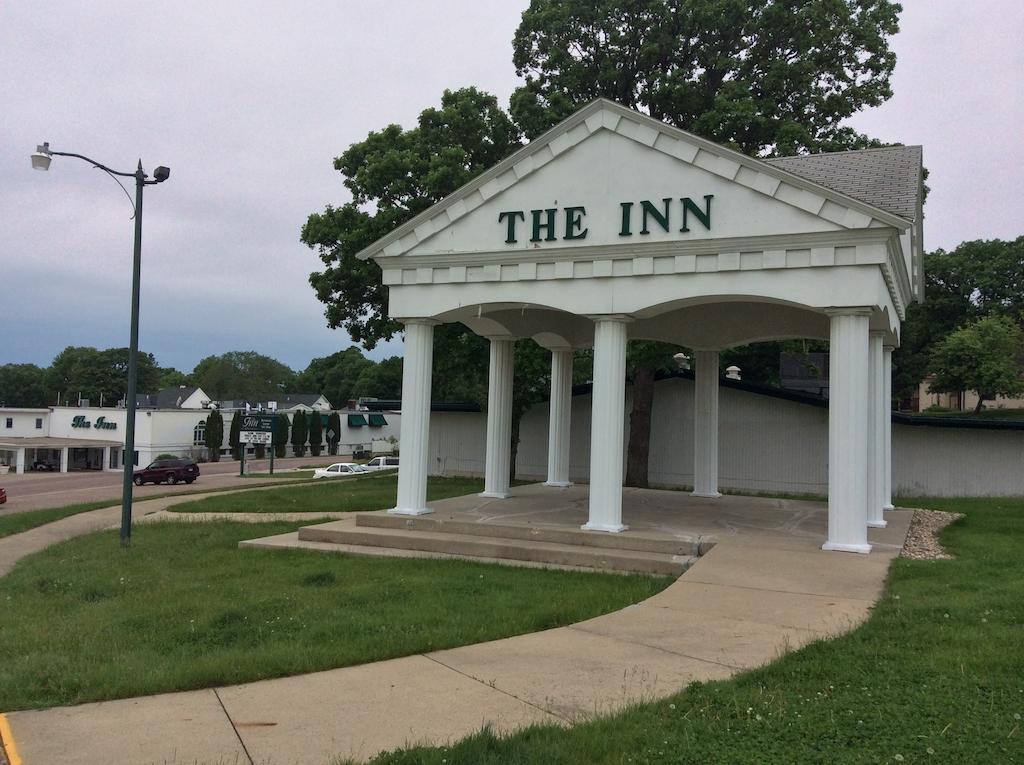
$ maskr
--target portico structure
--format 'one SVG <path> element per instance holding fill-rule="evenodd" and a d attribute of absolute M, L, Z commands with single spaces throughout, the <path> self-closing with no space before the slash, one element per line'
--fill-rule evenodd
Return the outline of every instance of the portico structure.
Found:
<path fill-rule="evenodd" d="M 622 511 L 626 343 L 632 339 L 669 341 L 695 350 L 695 433 L 695 466 L 695 495 L 718 498 L 718 357 L 722 349 L 759 341 L 806 337 L 830 341 L 829 525 L 824 549 L 868 553 L 867 524 L 884 525 L 883 509 L 889 505 L 888 392 L 886 377 L 908 303 L 921 298 L 921 151 L 915 146 L 761 161 L 752 159 L 608 101 L 599 99 L 358 255 L 376 260 L 389 291 L 389 314 L 406 324 L 402 454 L 396 513 L 425 514 L 433 326 L 457 321 L 491 341 L 485 497 L 508 497 L 514 340 L 529 337 L 553 352 L 547 487 L 554 492 L 568 485 L 569 425 L 573 349 L 594 348 L 588 530 L 615 533 L 629 528 Z"/>

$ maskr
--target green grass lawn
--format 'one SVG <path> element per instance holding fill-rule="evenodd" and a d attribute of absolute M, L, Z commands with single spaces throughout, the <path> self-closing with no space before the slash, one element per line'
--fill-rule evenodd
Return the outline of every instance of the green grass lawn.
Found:
<path fill-rule="evenodd" d="M 671 581 L 667 578 L 515 568 L 460 561 L 361 557 L 293 551 L 237 549 L 239 540 L 294 530 L 296 524 L 216 522 L 197 524 L 164 521 L 137 528 L 130 550 L 119 549 L 116 532 L 101 532 L 65 542 L 27 558 L 0 581 L 0 710 L 7 711 L 237 683 L 375 661 L 545 629 L 615 610 L 655 594 Z"/>
<path fill-rule="evenodd" d="M 23 532 L 80 513 L 121 504 L 121 497 L 113 497 L 109 499 L 30 511 L 0 516 L 0 538 Z M 133 497 L 133 503 L 144 502 L 169 496 L 183 496 L 208 493 L 239 492 L 239 487 L 224 487 L 215 489 L 194 489 L 190 491 L 169 492 L 143 497 Z M 244 489 L 255 489 L 268 484 L 258 484 Z"/>
<path fill-rule="evenodd" d="M 0 538 L 23 532 L 73 515 L 118 504 L 121 500 L 113 498 L 114 499 L 75 504 L 58 507 L 0 516 Z"/>
<path fill-rule="evenodd" d="M 956 561 L 894 561 L 887 592 L 866 624 L 843 638 L 812 644 L 764 668 L 725 681 L 695 684 L 673 697 L 573 728 L 535 727 L 503 738 L 484 731 L 447 749 L 415 748 L 383 755 L 374 761 L 380 765 L 444 764 L 511 765 L 565 763 L 628 764 L 923 763 L 1024 763 L 1024 499 L 917 500 L 904 498 L 899 504 L 963 512 L 968 516 L 947 530 L 942 538 Z"/>
<path fill-rule="evenodd" d="M 305 485 L 263 490 L 259 492 L 213 497 L 171 507 L 174 512 L 336 512 L 380 510 L 395 506 L 397 487 L 397 476 L 393 471 L 362 477 L 321 479 Z M 427 487 L 427 500 L 431 501 L 483 491 L 483 480 L 478 478 L 453 478 L 429 477 Z"/>

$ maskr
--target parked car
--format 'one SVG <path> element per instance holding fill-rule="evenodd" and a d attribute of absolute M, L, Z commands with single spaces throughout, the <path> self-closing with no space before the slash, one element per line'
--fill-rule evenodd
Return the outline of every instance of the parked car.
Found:
<path fill-rule="evenodd" d="M 32 463 L 31 469 L 34 471 L 57 471 L 59 466 L 46 460 L 37 460 Z"/>
<path fill-rule="evenodd" d="M 2 504 L 6 503 L 7 499 L 7 495 L 5 489 L 2 487 L 0 487 L 0 504 Z"/>
<path fill-rule="evenodd" d="M 134 471 L 134 483 L 139 486 L 145 483 L 162 483 L 175 484 L 181 481 L 191 485 L 200 475 L 199 469 L 195 462 L 181 458 L 172 459 L 158 459 L 145 468 Z"/>
<path fill-rule="evenodd" d="M 394 457 L 377 456 L 370 460 L 365 466 L 368 471 L 373 472 L 398 469 L 399 465 L 399 457 Z"/>
<path fill-rule="evenodd" d="M 354 463 L 336 463 L 324 468 L 319 468 L 314 471 L 314 479 L 348 476 L 358 474 L 364 474 L 369 472 L 365 466 Z"/>

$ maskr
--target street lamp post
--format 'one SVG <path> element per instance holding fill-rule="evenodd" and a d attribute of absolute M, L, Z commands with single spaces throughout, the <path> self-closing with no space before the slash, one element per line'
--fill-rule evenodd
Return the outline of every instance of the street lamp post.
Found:
<path fill-rule="evenodd" d="M 135 179 L 133 273 L 129 355 L 128 386 L 126 397 L 126 416 L 125 445 L 122 462 L 123 468 L 122 509 L 120 539 L 123 546 L 129 546 L 131 535 L 131 514 L 133 490 L 136 399 L 138 358 L 138 339 L 141 257 L 143 186 L 159 184 L 168 179 L 171 170 L 163 165 L 154 169 L 154 178 L 150 181 L 139 160 L 136 171 L 132 173 L 116 171 L 80 154 L 54 151 L 50 149 L 48 142 L 43 142 L 31 156 L 33 168 L 44 171 L 48 170 L 53 156 L 65 156 L 81 159 L 112 176 L 130 177 Z"/>

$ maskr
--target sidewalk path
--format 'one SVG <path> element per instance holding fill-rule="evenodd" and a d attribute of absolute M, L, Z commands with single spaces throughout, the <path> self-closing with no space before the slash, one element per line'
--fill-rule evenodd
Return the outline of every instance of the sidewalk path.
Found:
<path fill-rule="evenodd" d="M 899 554 L 913 511 L 887 512 L 888 529 L 869 529 L 874 550 L 870 556 L 822 552 L 814 540 L 774 536 L 723 539 L 689 571 L 660 594 L 626 609 L 570 626 L 486 643 L 348 668 L 233 686 L 6 715 L 24 765 L 72 762 L 80 764 L 325 765 L 338 756 L 366 760 L 381 751 L 412 743 L 443 744 L 477 731 L 485 723 L 502 732 L 533 723 L 566 724 L 640 701 L 668 696 L 693 681 L 719 679 L 768 662 L 811 641 L 843 633 L 865 620 L 882 592 L 890 561 Z M 116 519 L 117 508 L 65 519 L 98 526 Z M 0 572 L 9 565 L 0 539 Z M 144 511 L 156 510 L 160 500 L 142 505 Z"/>

